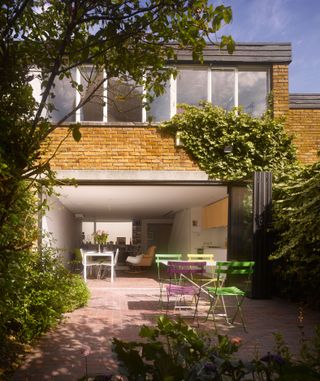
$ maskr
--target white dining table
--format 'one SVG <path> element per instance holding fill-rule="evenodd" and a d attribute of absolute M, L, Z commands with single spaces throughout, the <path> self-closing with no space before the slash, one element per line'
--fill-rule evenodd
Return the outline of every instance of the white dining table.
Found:
<path fill-rule="evenodd" d="M 109 258 L 110 258 L 111 270 L 111 282 L 114 282 L 114 255 L 113 251 L 100 252 L 90 251 L 89 251 L 84 253 L 84 261 L 83 265 L 84 267 L 83 271 L 84 277 L 85 282 L 87 282 L 87 258 L 90 257 Z"/>

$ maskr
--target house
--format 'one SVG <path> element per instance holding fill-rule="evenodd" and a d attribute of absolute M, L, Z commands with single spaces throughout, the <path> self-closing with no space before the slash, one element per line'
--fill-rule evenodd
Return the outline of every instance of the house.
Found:
<path fill-rule="evenodd" d="M 266 97 L 272 90 L 275 116 L 285 115 L 287 132 L 295 134 L 295 143 L 298 149 L 298 156 L 302 163 L 311 163 L 317 160 L 317 152 L 320 147 L 320 94 L 289 94 L 289 67 L 291 60 L 291 43 L 238 43 L 232 56 L 212 46 L 205 47 L 203 64 L 194 63 L 190 51 L 179 51 L 178 58 L 179 76 L 168 83 L 165 94 L 155 100 L 148 112 L 143 108 L 139 95 L 144 89 L 133 87 L 132 83 L 120 83 L 115 79 L 110 79 L 105 89 L 101 89 L 99 95 L 109 97 L 105 105 L 97 98 L 75 113 L 63 126 L 58 128 L 51 136 L 51 153 L 65 136 L 69 122 L 80 121 L 82 137 L 78 144 L 71 136 L 66 139 L 50 164 L 60 179 L 71 178 L 77 179 L 78 187 L 64 186 L 59 189 L 60 196 L 52 200 L 53 207 L 43 219 L 43 228 L 52 232 L 59 247 L 69 254 L 85 240 L 90 240 L 91 233 L 98 229 L 109 230 L 111 222 L 132 224 L 132 235 L 126 236 L 126 242 L 136 244 L 143 250 L 151 243 L 157 244 L 159 252 L 214 252 L 217 259 L 232 258 L 234 242 L 241 239 L 239 232 L 239 219 L 236 215 L 238 201 L 243 198 L 244 190 L 219 181 L 209 181 L 207 175 L 201 171 L 174 139 L 162 136 L 157 127 L 157 122 L 170 118 L 177 112 L 177 104 L 182 103 L 198 104 L 199 100 L 206 100 L 229 109 L 240 104 L 248 112 L 259 116 L 266 108 Z M 53 115 L 53 123 L 80 100 L 80 95 L 66 83 L 57 84 L 55 103 L 57 110 Z M 95 73 L 88 67 L 81 72 L 75 68 L 74 77 L 86 87 L 86 75 L 102 76 L 104 73 Z M 244 240 L 243 247 L 237 246 L 237 252 L 248 252 Z M 122 237 L 127 234 L 124 225 L 118 236 Z M 153 116 L 153 123 L 147 123 L 149 114 Z M 123 94 L 131 93 L 130 97 L 124 98 Z M 237 228 L 232 231 L 233 220 Z"/>

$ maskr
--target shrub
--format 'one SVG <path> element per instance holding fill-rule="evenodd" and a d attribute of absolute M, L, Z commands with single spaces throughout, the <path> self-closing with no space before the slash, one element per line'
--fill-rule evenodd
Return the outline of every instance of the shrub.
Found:
<path fill-rule="evenodd" d="M 314 306 L 320 306 L 320 302 L 318 297 L 320 285 L 320 227 L 319 223 L 320 209 L 320 161 L 313 165 L 302 169 L 298 171 L 281 183 L 276 184 L 274 191 L 274 225 L 277 235 L 276 250 L 271 258 L 275 261 L 274 267 L 277 276 L 281 283 L 279 289 L 287 296 L 293 297 L 298 300 L 307 301 Z"/>
<path fill-rule="evenodd" d="M 292 357 L 280 334 L 275 334 L 276 345 L 273 353 L 268 353 L 262 357 L 244 361 L 235 356 L 240 344 L 238 338 L 229 338 L 224 335 L 218 335 L 212 339 L 190 327 L 181 320 L 175 321 L 163 316 L 159 319 L 155 328 L 143 326 L 140 331 L 141 342 L 126 342 L 113 338 L 113 351 L 117 358 L 120 377 L 116 376 L 114 380 L 140 381 L 144 380 L 163 381 L 239 381 L 243 380 L 294 381 L 313 381 L 320 380 L 320 326 L 316 331 L 316 336 L 311 344 L 303 341 L 299 360 Z"/>

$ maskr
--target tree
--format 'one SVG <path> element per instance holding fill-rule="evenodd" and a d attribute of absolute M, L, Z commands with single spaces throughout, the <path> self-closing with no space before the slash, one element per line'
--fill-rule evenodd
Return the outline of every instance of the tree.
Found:
<path fill-rule="evenodd" d="M 232 15 L 230 7 L 208 5 L 207 0 L 151 0 L 147 1 L 131 0 L 72 0 L 68 1 L 52 0 L 2 0 L 0 11 L 0 164 L 0 232 L 10 216 L 10 211 L 19 196 L 16 189 L 21 189 L 20 181 L 29 180 L 25 187 L 36 186 L 38 181 L 44 178 L 51 179 L 53 175 L 48 160 L 42 160 L 42 150 L 47 137 L 73 113 L 91 99 L 109 77 L 130 78 L 138 85 L 144 85 L 147 91 L 147 101 L 151 99 L 151 92 L 157 96 L 163 92 L 165 82 L 176 70 L 166 67 L 168 60 L 175 61 L 177 50 L 187 48 L 192 50 L 194 58 L 201 61 L 201 53 L 209 38 L 218 31 L 223 24 L 231 21 Z M 53 110 L 54 87 L 58 80 L 68 79 L 74 88 L 82 93 L 83 89 L 72 76 L 72 68 L 89 63 L 98 69 L 107 68 L 107 77 L 93 82 L 90 89 L 72 111 L 55 124 L 49 124 L 48 119 Z M 42 84 L 41 100 L 37 104 L 33 99 L 30 83 L 34 76 L 38 77 Z M 231 51 L 234 47 L 231 36 L 222 36 L 219 44 Z M 77 141 L 81 136 L 78 124 L 70 125 L 69 131 Z M 38 73 L 32 75 L 30 69 L 37 67 Z"/>

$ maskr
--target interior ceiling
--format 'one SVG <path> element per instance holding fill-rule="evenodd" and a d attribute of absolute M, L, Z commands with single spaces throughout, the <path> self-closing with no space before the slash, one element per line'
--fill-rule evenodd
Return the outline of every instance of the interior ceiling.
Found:
<path fill-rule="evenodd" d="M 58 187 L 59 199 L 73 214 L 82 214 L 84 219 L 111 219 L 115 220 L 157 218 L 163 218 L 170 217 L 176 212 L 186 208 L 204 206 L 221 199 L 227 196 L 227 187 L 223 186 L 192 186 L 142 185 L 81 185 L 77 187 L 69 186 Z"/>

